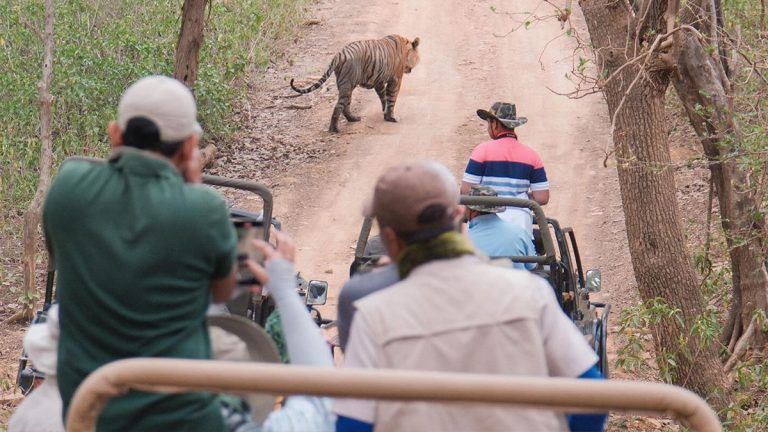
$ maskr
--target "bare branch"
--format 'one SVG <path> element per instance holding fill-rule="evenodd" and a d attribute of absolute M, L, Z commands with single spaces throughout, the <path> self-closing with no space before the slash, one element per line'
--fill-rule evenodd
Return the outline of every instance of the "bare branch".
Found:
<path fill-rule="evenodd" d="M 637 82 L 639 81 L 640 77 L 645 75 L 646 68 L 652 56 L 651 54 L 655 51 L 663 38 L 667 37 L 667 35 L 659 35 L 657 37 L 647 53 L 645 61 L 633 80 L 630 84 L 616 109 L 613 114 L 611 122 L 611 137 L 613 137 L 615 132 L 616 120 L 627 99 L 627 97 L 633 89 Z"/>
<path fill-rule="evenodd" d="M 616 151 L 612 149 L 608 151 L 605 151 L 604 149 L 605 156 L 603 162 L 604 169 L 608 167 L 608 160 L 610 157 Z"/>
<path fill-rule="evenodd" d="M 768 79 L 762 74 L 758 68 L 756 63 L 749 58 L 742 50 L 738 49 L 736 49 L 739 54 L 748 62 L 752 68 L 752 72 L 753 72 L 760 77 L 765 84 L 768 84 Z"/>
<path fill-rule="evenodd" d="M 564 32 L 556 36 L 548 41 L 542 49 L 539 56 L 537 60 L 539 63 L 540 67 L 542 71 L 545 70 L 544 64 L 543 64 L 542 60 L 543 54 L 544 54 L 551 43 L 567 34 L 567 32 Z"/>
<path fill-rule="evenodd" d="M 531 12 L 519 12 L 515 13 L 509 12 L 501 12 L 494 9 L 493 12 L 498 15 L 505 15 L 511 17 L 515 15 L 521 15 L 525 17 L 524 21 L 519 22 L 517 26 L 514 27 L 504 34 L 493 33 L 494 36 L 500 38 L 505 38 L 522 27 L 529 28 L 532 23 L 543 21 L 552 18 L 558 18 L 559 21 L 561 16 L 570 15 L 548 0 L 541 0 Z M 551 6 L 555 9 L 556 13 L 549 15 L 540 16 L 536 15 L 536 12 L 542 4 L 547 4 Z"/>
<path fill-rule="evenodd" d="M 650 11 L 651 5 L 654 0 L 643 0 L 640 9 L 641 18 L 636 21 L 635 27 L 632 33 L 634 37 L 633 55 L 637 55 L 637 51 L 639 46 L 639 40 L 643 25 L 644 26 Z"/>
<path fill-rule="evenodd" d="M 573 92 L 565 93 L 558 92 L 547 86 L 546 88 L 551 92 L 556 95 L 568 97 L 570 99 L 580 99 L 590 95 L 595 94 L 602 93 L 602 90 L 600 88 L 596 87 L 586 90 L 579 88 Z"/>

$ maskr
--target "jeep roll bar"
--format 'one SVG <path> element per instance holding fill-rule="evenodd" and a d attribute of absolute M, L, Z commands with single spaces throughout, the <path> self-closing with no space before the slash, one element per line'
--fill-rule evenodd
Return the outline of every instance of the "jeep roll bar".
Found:
<path fill-rule="evenodd" d="M 462 195 L 460 198 L 460 204 L 465 205 L 484 205 L 526 208 L 533 212 L 535 222 L 539 226 L 545 251 L 545 255 L 539 256 L 528 256 L 506 257 L 511 259 L 516 262 L 527 263 L 539 263 L 544 265 L 548 264 L 555 259 L 555 251 L 554 242 L 548 227 L 548 220 L 539 204 L 531 200 L 509 197 L 487 197 Z M 361 258 L 364 256 L 365 250 L 373 223 L 372 217 L 365 217 L 363 223 L 356 245 L 355 252 L 355 258 Z"/>
<path fill-rule="evenodd" d="M 218 176 L 204 174 L 202 177 L 204 184 L 243 190 L 253 193 L 260 197 L 263 203 L 263 212 L 264 238 L 265 242 L 269 240 L 270 226 L 272 218 L 274 203 L 273 197 L 271 192 L 265 185 L 255 182 L 234 179 Z"/>
<path fill-rule="evenodd" d="M 457 401 L 512 404 L 574 412 L 599 412 L 613 410 L 661 413 L 675 417 L 694 430 L 702 432 L 722 432 L 722 427 L 714 411 L 699 396 L 682 388 L 662 383 L 469 374 L 423 371 L 347 369 L 332 369 L 290 365 L 196 360 L 135 358 L 113 362 L 101 367 L 88 376 L 76 391 L 69 407 L 66 428 L 67 432 L 93 432 L 100 412 L 108 401 L 131 390 L 158 392 L 177 392 L 208 391 L 234 393 L 253 392 L 344 397 L 387 400 Z"/>
<path fill-rule="evenodd" d="M 506 257 L 516 262 L 525 263 L 539 263 L 545 265 L 550 263 L 555 257 L 555 248 L 548 224 L 548 220 L 539 204 L 532 200 L 509 197 L 500 197 L 474 196 L 462 195 L 460 198 L 460 204 L 465 205 L 479 205 L 500 206 L 526 208 L 532 211 L 535 223 L 539 226 L 540 231 L 544 248 L 545 255 L 541 256 L 528 256 Z"/>
<path fill-rule="evenodd" d="M 236 189 L 250 192 L 260 197 L 263 203 L 263 220 L 264 226 L 268 228 L 264 230 L 264 240 L 268 242 L 270 231 L 269 227 L 272 219 L 274 200 L 270 190 L 264 185 L 256 182 L 234 179 L 218 176 L 202 174 L 203 183 L 209 185 Z M 73 156 L 65 159 L 62 165 L 68 161 L 81 161 L 95 163 L 104 163 L 108 160 L 98 158 L 82 156 Z"/>

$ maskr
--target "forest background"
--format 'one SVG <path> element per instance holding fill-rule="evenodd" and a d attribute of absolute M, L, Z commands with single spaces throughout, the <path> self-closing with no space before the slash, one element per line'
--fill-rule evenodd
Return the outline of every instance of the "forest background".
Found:
<path fill-rule="evenodd" d="M 115 102 L 125 87 L 139 77 L 153 73 L 172 74 L 183 1 L 74 0 L 56 3 L 54 72 L 50 92 L 56 100 L 52 105 L 54 168 L 69 155 L 105 156 L 109 152 L 103 128 L 115 115 Z M 39 303 L 39 294 L 31 296 L 22 293 L 22 217 L 36 190 L 40 161 L 40 129 L 38 84 L 43 46 L 40 36 L 45 14 L 41 1 L 22 0 L 0 4 L 0 136 L 0 320 L 11 316 L 18 308 Z M 204 141 L 227 147 L 236 128 L 230 120 L 231 112 L 261 69 L 267 68 L 306 17 L 306 0 L 211 1 L 206 16 L 205 36 L 195 90 L 206 135 Z M 768 78 L 768 31 L 766 23 L 766 0 L 724 0 L 716 2 L 722 13 L 722 34 L 726 55 L 733 69 L 733 117 L 740 127 L 740 140 L 733 157 L 757 187 L 757 206 L 752 210 L 756 221 L 763 221 L 768 203 Z M 686 226 L 690 257 L 698 272 L 706 318 L 697 323 L 696 335 L 715 343 L 725 323 L 733 292 L 728 242 L 722 232 L 716 200 L 710 191 L 707 223 Z M 656 325 L 679 314 L 661 298 L 623 307 L 617 338 L 620 344 L 614 365 L 630 376 L 673 381 L 675 360 L 662 351 L 651 359 L 643 354 L 654 349 L 650 335 Z M 768 379 L 765 344 L 757 344 L 741 355 L 728 376 L 730 399 L 720 413 L 729 430 L 768 430 Z M 669 140 L 685 143 L 694 150 L 699 139 L 690 127 L 684 107 L 675 97 L 665 98 Z M 712 162 L 698 149 L 674 170 L 695 170 Z M 15 371 L 2 370 L 0 389 L 12 391 Z M 589 71 L 590 57 L 576 60 L 575 73 Z M 759 332 L 765 333 L 767 324 L 764 314 L 756 317 Z M 38 269 L 44 262 L 44 254 L 38 254 Z M 621 428 L 623 419 L 614 419 L 614 426 Z M 563 11 L 562 5 L 553 5 L 554 11 Z M 731 357 L 723 350 L 723 363 Z M 699 106 L 704 116 L 710 108 Z"/>

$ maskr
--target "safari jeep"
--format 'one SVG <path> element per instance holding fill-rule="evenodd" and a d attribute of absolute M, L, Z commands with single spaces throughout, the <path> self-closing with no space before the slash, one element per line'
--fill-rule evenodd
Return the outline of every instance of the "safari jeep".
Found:
<path fill-rule="evenodd" d="M 534 242 L 537 252 L 537 256 L 489 257 L 494 261 L 502 261 L 536 264 L 535 269 L 530 270 L 548 281 L 556 293 L 560 306 L 582 332 L 599 357 L 599 369 L 605 378 L 609 375 L 606 345 L 608 318 L 610 311 L 610 304 L 590 300 L 590 294 L 601 290 L 601 274 L 599 270 L 588 270 L 584 273 L 574 231 L 570 228 L 562 228 L 558 221 L 545 216 L 541 207 L 534 201 L 514 198 L 496 197 L 462 196 L 460 203 L 466 205 L 474 204 L 479 205 L 508 206 L 531 209 L 534 217 Z M 354 259 L 350 267 L 350 273 L 363 272 L 368 271 L 385 252 L 377 236 L 371 236 L 373 220 L 365 217 L 356 245 Z"/>

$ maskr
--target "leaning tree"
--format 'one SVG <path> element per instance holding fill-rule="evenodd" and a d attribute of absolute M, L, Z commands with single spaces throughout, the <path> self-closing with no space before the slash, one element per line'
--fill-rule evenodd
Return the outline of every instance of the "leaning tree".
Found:
<path fill-rule="evenodd" d="M 722 18 L 718 0 L 699 0 L 681 5 L 679 0 L 579 0 L 588 28 L 597 67 L 597 84 L 607 99 L 631 258 L 641 297 L 645 302 L 662 299 L 672 313 L 662 316 L 652 328 L 658 363 L 669 371 L 673 382 L 691 389 L 722 406 L 728 381 L 719 356 L 719 344 L 698 336 L 694 330 L 702 320 L 705 304 L 699 289 L 699 280 L 686 247 L 675 194 L 674 168 L 669 153 L 664 96 L 671 82 L 674 86 L 702 143 L 716 190 L 733 268 L 734 300 L 726 331 L 729 348 L 743 347 L 748 337 L 760 342 L 753 318 L 755 311 L 765 311 L 767 279 L 764 266 L 763 243 L 766 239 L 764 222 L 754 214 L 758 208 L 748 175 L 737 163 L 739 135 L 733 114 L 727 65 L 722 54 Z"/>
<path fill-rule="evenodd" d="M 199 59 L 199 53 L 203 44 L 205 23 L 205 12 L 206 6 L 210 4 L 208 0 L 185 0 L 182 9 L 181 27 L 176 47 L 174 77 L 179 80 L 185 83 L 188 87 L 193 88 L 197 78 Z"/>
<path fill-rule="evenodd" d="M 44 6 L 45 20 L 42 32 L 30 24 L 31 29 L 36 32 L 43 45 L 42 73 L 41 80 L 37 83 L 39 97 L 40 119 L 40 138 L 41 144 L 40 151 L 38 183 L 35 194 L 24 215 L 23 232 L 23 282 L 22 309 L 7 320 L 10 322 L 32 318 L 34 306 L 38 298 L 36 286 L 36 272 L 37 254 L 39 242 L 39 226 L 43 201 L 51 182 L 51 174 L 53 158 L 52 106 L 54 99 L 50 92 L 53 75 L 54 55 L 54 24 L 55 10 L 53 0 L 46 0 Z"/>

